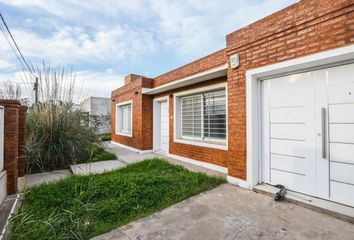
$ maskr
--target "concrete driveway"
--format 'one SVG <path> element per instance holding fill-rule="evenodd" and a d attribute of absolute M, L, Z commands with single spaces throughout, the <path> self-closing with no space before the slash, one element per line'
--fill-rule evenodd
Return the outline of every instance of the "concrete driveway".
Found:
<path fill-rule="evenodd" d="M 219 239 L 228 240 L 264 239 L 275 240 L 294 239 L 298 240 L 307 239 L 330 240 L 328 239 L 354 240 L 354 225 L 314 211 L 286 202 L 274 202 L 272 198 L 268 196 L 239 188 L 229 184 L 224 184 L 210 191 L 206 192 L 170 207 L 162 211 L 117 229 L 111 232 L 95 237 L 94 240 L 133 240 L 131 239 L 148 240 L 215 240 Z"/>

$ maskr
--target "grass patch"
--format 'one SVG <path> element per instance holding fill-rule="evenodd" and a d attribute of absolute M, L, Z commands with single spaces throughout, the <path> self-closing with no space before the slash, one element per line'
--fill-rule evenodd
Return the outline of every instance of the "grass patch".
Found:
<path fill-rule="evenodd" d="M 109 160 L 117 159 L 117 157 L 115 153 L 109 152 L 105 150 L 104 149 L 101 153 L 97 154 L 92 158 L 92 162 L 102 161 Z"/>
<path fill-rule="evenodd" d="M 85 162 L 95 162 L 109 160 L 117 159 L 117 157 L 115 153 L 110 152 L 106 150 L 102 147 L 101 147 L 96 144 L 94 144 L 91 149 L 92 157 L 87 161 Z"/>
<path fill-rule="evenodd" d="M 111 141 L 111 133 L 101 133 L 103 134 L 98 134 L 97 136 L 99 141 L 103 141 L 101 142 L 106 141 Z"/>
<path fill-rule="evenodd" d="M 221 178 L 208 176 L 202 173 L 191 172 L 180 166 L 172 165 L 163 160 L 156 158 L 129 165 L 121 169 L 97 175 L 81 176 L 72 176 L 55 183 L 45 184 L 31 188 L 25 195 L 25 199 L 18 215 L 12 218 L 13 227 L 8 239 L 14 240 L 49 239 L 88 239 L 153 213 L 202 192 L 213 188 L 226 181 Z"/>

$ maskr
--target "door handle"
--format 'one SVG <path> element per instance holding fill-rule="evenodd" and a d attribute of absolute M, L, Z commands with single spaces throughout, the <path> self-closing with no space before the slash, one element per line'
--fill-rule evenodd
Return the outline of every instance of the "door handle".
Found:
<path fill-rule="evenodd" d="M 321 108 L 321 127 L 322 135 L 321 133 L 322 137 L 322 158 L 326 158 L 326 108 Z"/>

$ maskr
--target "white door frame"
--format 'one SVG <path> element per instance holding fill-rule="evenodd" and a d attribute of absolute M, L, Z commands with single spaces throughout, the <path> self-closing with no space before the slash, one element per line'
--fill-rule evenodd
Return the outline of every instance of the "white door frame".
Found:
<path fill-rule="evenodd" d="M 154 99 L 153 100 L 153 151 L 155 152 L 160 150 L 160 139 L 161 135 L 160 131 L 161 127 L 160 125 L 161 119 L 161 102 L 167 102 L 167 108 L 169 119 L 170 121 L 169 104 L 169 96 L 166 96 Z M 169 142 L 168 140 L 167 149 L 167 154 L 169 154 Z M 169 139 L 170 141 L 169 127 L 170 123 L 168 123 L 168 131 Z"/>
<path fill-rule="evenodd" d="M 246 128 L 247 134 L 246 138 L 247 150 L 247 158 L 246 162 L 247 170 L 247 184 L 244 184 L 245 187 L 252 188 L 261 181 L 261 156 L 262 152 L 261 119 L 261 85 L 260 83 L 261 79 L 273 76 L 289 75 L 299 72 L 304 72 L 316 69 L 329 67 L 342 64 L 342 63 L 354 61 L 354 44 L 348 46 L 318 53 L 266 66 L 255 69 L 249 70 L 246 73 Z"/>

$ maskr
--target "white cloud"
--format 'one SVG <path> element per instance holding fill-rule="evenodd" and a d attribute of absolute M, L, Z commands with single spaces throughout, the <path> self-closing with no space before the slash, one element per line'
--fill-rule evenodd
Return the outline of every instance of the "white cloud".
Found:
<path fill-rule="evenodd" d="M 48 37 L 44 38 L 40 36 L 31 36 L 32 42 L 44 46 L 43 48 L 55 49 L 61 57 L 73 54 L 67 59 L 91 56 L 95 58 L 123 59 L 130 53 L 135 56 L 149 51 L 147 50 L 157 50 L 157 46 L 171 52 L 178 56 L 194 56 L 206 52 L 210 49 L 216 50 L 225 46 L 225 35 L 243 26 L 297 1 L 289 0 L 279 2 L 278 0 L 255 1 L 243 0 L 236 1 L 230 0 L 209 1 L 201 0 L 172 0 L 168 1 L 158 0 L 145 1 L 141 0 L 119 1 L 109 0 L 93 1 L 71 0 L 57 1 L 35 0 L 0 0 L 0 2 L 19 7 L 33 7 L 41 9 L 47 13 L 60 18 L 64 22 L 68 20 L 75 25 L 70 26 L 66 25 L 61 26 Z M 39 53 L 46 54 L 46 49 L 40 49 Z M 92 34 L 86 31 L 89 24 Z M 28 35 L 26 31 L 21 35 Z M 137 24 L 131 26 L 132 22 Z M 111 47 L 113 51 L 109 51 Z"/>
<path fill-rule="evenodd" d="M 125 76 L 112 74 L 105 72 L 97 72 L 85 71 L 81 71 L 76 73 L 76 86 L 82 98 L 83 97 L 93 96 L 104 97 L 110 97 L 113 90 L 123 85 L 124 77 Z"/>
<path fill-rule="evenodd" d="M 36 33 L 25 30 L 15 29 L 12 31 L 25 55 L 41 59 L 51 60 L 58 62 L 74 63 L 80 61 L 92 62 L 115 61 L 125 58 L 143 55 L 151 51 L 156 47 L 152 35 L 148 32 L 134 32 L 129 29 L 118 26 L 106 31 L 100 31 L 94 32 L 92 36 L 82 28 L 78 27 L 71 27 L 67 26 L 53 33 L 49 36 L 42 36 Z M 11 50 L 4 38 L 0 38 L 0 44 L 9 54 Z"/>
<path fill-rule="evenodd" d="M 15 65 L 10 61 L 8 61 L 4 59 L 0 59 L 0 70 L 11 70 L 15 68 Z"/>
<path fill-rule="evenodd" d="M 241 27 L 297 1 L 293 0 L 280 1 L 276 0 L 221 0 L 217 1 L 199 0 L 152 0 L 148 1 L 140 0 L 121 1 L 109 0 L 94 1 L 72 0 L 53 1 L 43 0 L 0 0 L 0 3 L 6 4 L 26 13 L 21 21 L 9 23 L 15 38 L 26 57 L 34 61 L 42 60 L 49 61 L 55 64 L 60 63 L 73 64 L 76 69 L 81 69 L 77 76 L 79 82 L 85 80 L 85 87 L 87 94 L 101 96 L 110 96 L 110 92 L 122 84 L 122 75 L 127 73 L 125 69 L 121 69 L 121 65 L 137 67 L 155 75 L 158 67 L 150 64 L 150 59 L 160 59 L 162 64 L 165 60 L 159 55 L 167 57 L 178 65 L 182 62 L 195 59 L 225 46 L 225 35 Z M 0 35 L 0 51 L 2 55 L 0 62 L 0 70 L 9 70 L 19 65 L 17 61 L 4 38 Z M 18 73 L 14 73 L 5 77 L 18 78 Z M 0 81 L 4 76 L 0 74 Z"/>

